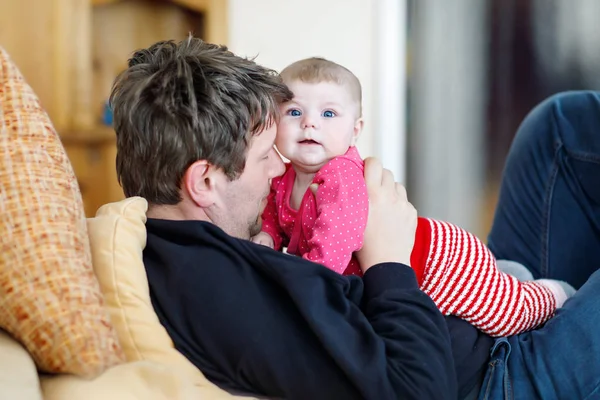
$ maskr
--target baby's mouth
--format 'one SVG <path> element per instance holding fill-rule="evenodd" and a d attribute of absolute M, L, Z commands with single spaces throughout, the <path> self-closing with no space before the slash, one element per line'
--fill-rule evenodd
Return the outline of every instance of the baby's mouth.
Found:
<path fill-rule="evenodd" d="M 301 141 L 298 143 L 305 144 L 313 144 L 318 145 L 319 143 L 311 139 L 306 139 Z"/>

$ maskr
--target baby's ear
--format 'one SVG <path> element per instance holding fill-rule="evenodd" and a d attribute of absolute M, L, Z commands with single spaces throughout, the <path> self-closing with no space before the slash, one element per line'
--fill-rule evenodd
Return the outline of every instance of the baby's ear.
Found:
<path fill-rule="evenodd" d="M 355 146 L 358 139 L 362 131 L 364 123 L 362 116 L 361 118 L 359 118 L 355 121 L 353 133 L 351 143 L 352 146 Z"/>

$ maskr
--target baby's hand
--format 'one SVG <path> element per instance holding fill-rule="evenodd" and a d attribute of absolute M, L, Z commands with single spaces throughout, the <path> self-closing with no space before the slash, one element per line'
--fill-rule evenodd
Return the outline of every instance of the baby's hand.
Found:
<path fill-rule="evenodd" d="M 272 237 L 268 234 L 264 232 L 261 232 L 251 238 L 251 241 L 255 243 L 263 245 L 269 247 L 273 249 L 274 247 L 274 242 Z"/>

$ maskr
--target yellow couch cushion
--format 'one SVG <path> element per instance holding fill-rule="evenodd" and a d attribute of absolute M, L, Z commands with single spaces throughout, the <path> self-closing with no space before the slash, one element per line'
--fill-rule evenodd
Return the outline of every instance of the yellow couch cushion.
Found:
<path fill-rule="evenodd" d="M 81 196 L 74 173 L 56 132 L 34 93 L 4 50 L 0 47 L 0 326 L 22 343 L 31 354 L 38 368 L 47 372 L 94 376 L 123 360 L 121 349 L 105 308 L 99 286 L 93 272 L 85 219 Z"/>
<path fill-rule="evenodd" d="M 203 398 L 218 399 L 231 399 L 235 398 L 209 382 L 199 370 L 180 353 L 176 350 L 166 330 L 161 324 L 151 304 L 146 272 L 143 263 L 142 253 L 146 243 L 146 230 L 145 226 L 147 205 L 145 198 L 133 197 L 118 202 L 105 205 L 98 210 L 96 217 L 88 219 L 88 228 L 95 272 L 99 281 L 112 320 L 123 348 L 127 361 L 134 362 L 144 360 L 167 366 L 169 371 L 201 388 Z"/>
<path fill-rule="evenodd" d="M 194 385 L 188 380 L 163 365 L 149 361 L 139 361 L 130 363 L 122 364 L 112 368 L 93 380 L 86 380 L 70 375 L 62 375 L 42 378 L 41 384 L 44 400 L 68 400 L 72 399 L 91 400 L 181 400 L 220 399 L 224 397 L 213 397 L 210 393 L 206 394 L 203 388 Z"/>

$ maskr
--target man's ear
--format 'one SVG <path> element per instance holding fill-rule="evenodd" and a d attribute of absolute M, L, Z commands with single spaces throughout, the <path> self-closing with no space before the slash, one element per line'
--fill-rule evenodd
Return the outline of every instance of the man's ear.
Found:
<path fill-rule="evenodd" d="M 355 146 L 358 139 L 361 133 L 363 128 L 364 122 L 362 116 L 355 121 L 353 133 L 351 143 L 352 146 Z"/>
<path fill-rule="evenodd" d="M 217 177 L 216 174 L 216 169 L 205 160 L 199 160 L 190 165 L 186 171 L 183 178 L 183 188 L 187 193 L 191 200 L 198 206 L 202 208 L 207 208 L 211 206 L 215 203 L 216 197 L 215 186 Z"/>

